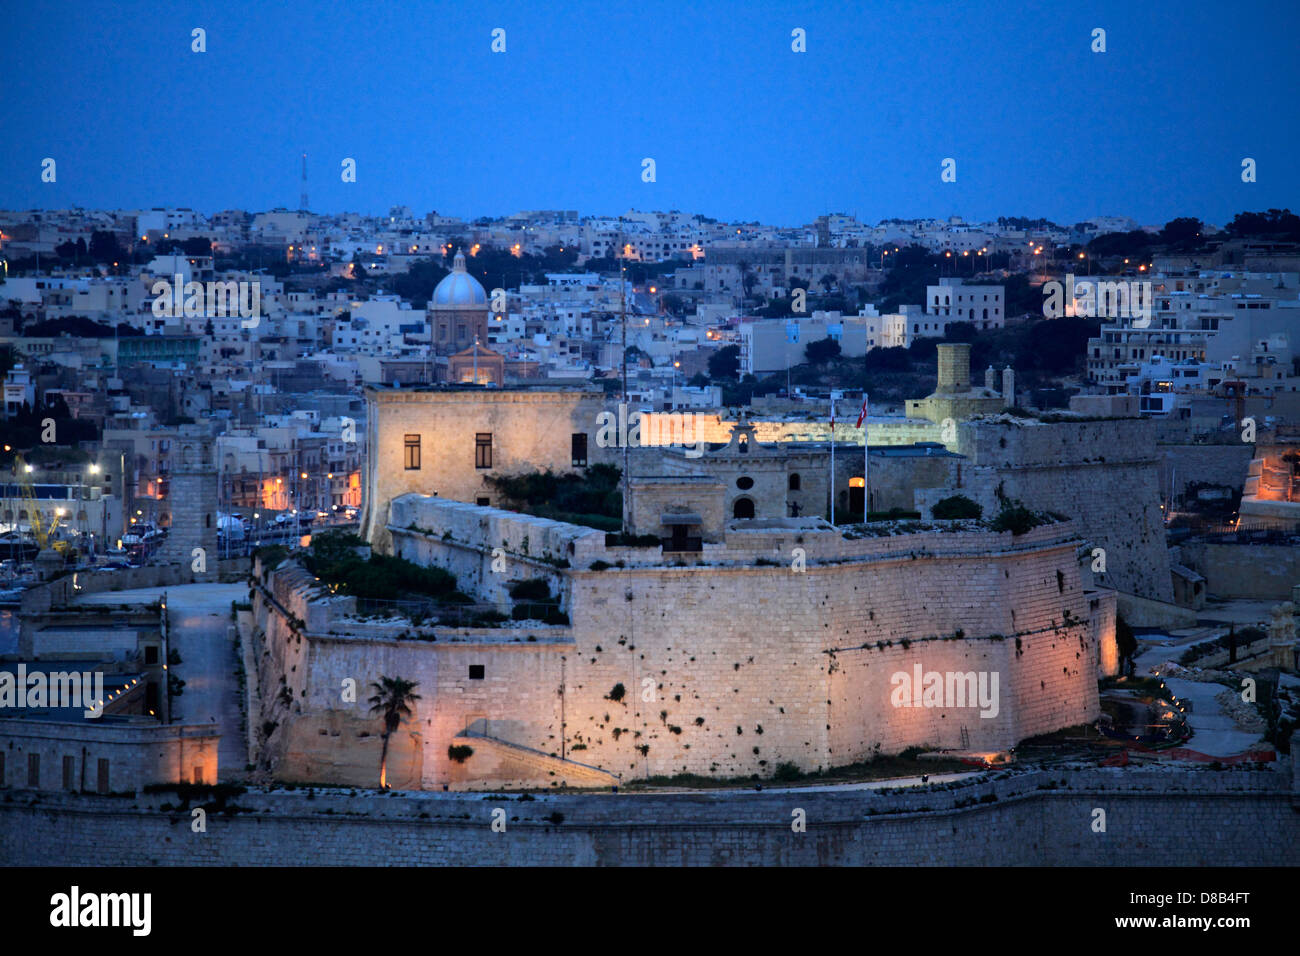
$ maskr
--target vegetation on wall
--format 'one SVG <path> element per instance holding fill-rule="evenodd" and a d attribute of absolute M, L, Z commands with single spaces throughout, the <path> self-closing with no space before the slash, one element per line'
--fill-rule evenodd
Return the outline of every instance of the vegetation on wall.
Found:
<path fill-rule="evenodd" d="M 357 535 L 334 531 L 313 535 L 311 547 L 300 556 L 300 561 L 307 570 L 341 593 L 369 599 L 395 600 L 411 594 L 449 601 L 457 593 L 455 576 L 441 568 L 421 566 L 402 558 L 370 553 L 366 558 L 357 550 L 366 544 Z"/>
<path fill-rule="evenodd" d="M 489 475 L 485 478 L 502 498 L 502 506 L 525 514 L 612 531 L 622 527 L 622 498 L 619 484 L 621 469 L 611 464 L 593 464 L 582 473 L 556 473 L 551 470 L 511 476 Z"/>

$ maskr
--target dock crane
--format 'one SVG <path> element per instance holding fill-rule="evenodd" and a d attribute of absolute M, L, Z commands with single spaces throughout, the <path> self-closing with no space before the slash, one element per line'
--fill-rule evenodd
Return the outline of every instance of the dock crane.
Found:
<path fill-rule="evenodd" d="M 15 477 L 20 489 L 27 513 L 29 526 L 41 550 L 51 546 L 61 553 L 67 546 L 65 542 L 51 542 L 59 523 L 59 514 L 56 510 L 47 529 L 44 525 L 32 483 L 29 477 L 29 468 L 21 454 L 16 454 L 14 467 Z"/>

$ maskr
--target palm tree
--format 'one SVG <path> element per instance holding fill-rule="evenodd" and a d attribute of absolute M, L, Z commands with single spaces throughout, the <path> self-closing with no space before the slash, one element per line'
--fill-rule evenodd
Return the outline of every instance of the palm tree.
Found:
<path fill-rule="evenodd" d="M 383 742 L 380 767 L 380 789 L 388 789 L 386 778 L 386 768 L 389 738 L 398 729 L 404 718 L 412 715 L 411 703 L 420 699 L 420 695 L 413 693 L 419 682 L 412 682 L 400 677 L 391 677 L 382 676 L 378 682 L 372 682 L 372 687 L 376 692 L 369 700 L 371 714 L 382 715 L 384 723 Z"/>

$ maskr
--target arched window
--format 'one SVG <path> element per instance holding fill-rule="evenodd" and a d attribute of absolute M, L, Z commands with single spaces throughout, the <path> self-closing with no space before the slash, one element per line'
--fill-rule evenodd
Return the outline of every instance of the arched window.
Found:
<path fill-rule="evenodd" d="M 793 473 L 789 475 L 788 482 L 788 490 L 795 491 L 801 490 L 801 476 L 797 473 Z"/>
<path fill-rule="evenodd" d="M 737 519 L 751 519 L 755 517 L 755 506 L 753 500 L 745 497 L 737 499 L 733 506 L 733 516 Z"/>
<path fill-rule="evenodd" d="M 988 314 L 988 309 L 987 307 L 982 310 L 983 311 L 982 318 L 984 319 L 988 319 L 989 315 Z"/>
<path fill-rule="evenodd" d="M 747 454 L 749 449 L 748 446 L 748 438 L 742 436 L 738 443 L 738 448 L 740 453 Z"/>

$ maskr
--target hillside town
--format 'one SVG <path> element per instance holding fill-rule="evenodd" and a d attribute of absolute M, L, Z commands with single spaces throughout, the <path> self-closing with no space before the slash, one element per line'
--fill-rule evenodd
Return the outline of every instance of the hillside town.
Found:
<path fill-rule="evenodd" d="M 268 534 L 351 518 L 362 505 L 363 389 L 454 384 L 579 386 L 600 389 L 639 412 L 760 408 L 767 414 L 826 421 L 832 392 L 850 417 L 868 390 L 871 415 L 898 416 L 933 383 L 934 344 L 962 340 L 1020 375 L 1017 405 L 1046 411 L 1076 405 L 1155 419 L 1169 436 L 1215 433 L 1250 414 L 1262 430 L 1284 429 L 1297 420 L 1296 332 L 1300 293 L 1292 214 L 1244 215 L 1224 229 L 1180 219 L 1158 228 L 1111 216 L 1063 227 L 1044 221 L 886 221 L 870 227 L 847 215 L 825 215 L 798 229 L 727 223 L 675 212 L 595 218 L 557 209 L 471 222 L 397 207 L 381 218 L 285 211 L 200 213 L 191 209 L 0 212 L 0 343 L 4 358 L 4 416 L 27 473 L 12 474 L 3 508 L 13 576 L 35 543 L 21 488 L 28 482 L 42 500 L 41 534 L 72 548 L 82 561 L 142 560 L 168 530 L 171 448 L 179 431 L 208 433 L 216 443 L 221 548 L 241 551 Z M 1069 293 L 1053 312 L 1051 284 Z"/>

